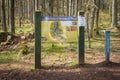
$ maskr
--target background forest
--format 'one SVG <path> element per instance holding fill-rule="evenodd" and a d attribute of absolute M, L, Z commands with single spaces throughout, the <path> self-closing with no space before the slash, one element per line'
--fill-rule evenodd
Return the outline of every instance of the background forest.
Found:
<path fill-rule="evenodd" d="M 120 80 L 120 4 L 120 0 L 0 0 L 0 80 Z M 34 17 L 37 10 L 41 11 L 43 17 L 44 16 L 71 16 L 78 17 L 78 11 L 84 11 L 85 13 L 86 24 L 85 29 L 85 64 L 83 65 L 78 65 L 78 40 L 73 42 L 41 42 L 41 54 L 40 58 L 41 64 L 41 69 L 37 70 L 35 68 L 35 40 L 34 36 L 35 26 L 35 22 Z M 108 63 L 105 62 L 105 34 L 104 32 L 106 29 L 110 31 L 110 62 Z M 58 32 L 60 32 L 59 29 Z M 72 39 L 71 35 L 70 36 Z M 41 39 L 43 38 L 42 36 Z"/>
<path fill-rule="evenodd" d="M 87 18 L 89 22 L 87 22 L 90 28 L 90 30 L 93 30 L 93 27 L 96 27 L 96 33 L 99 34 L 98 31 L 98 29 L 99 25 L 98 25 L 100 18 L 98 17 L 105 17 L 100 14 L 104 13 L 102 14 L 107 14 L 108 18 L 109 19 L 105 22 L 109 24 L 105 26 L 113 27 L 117 27 L 117 24 L 119 19 L 118 15 L 119 17 L 120 6 L 118 5 L 120 2 L 119 0 L 0 0 L 0 28 L 1 30 L 10 32 L 15 33 L 15 28 L 18 27 L 22 27 L 22 23 L 23 24 L 27 21 L 31 23 L 32 25 L 34 22 L 34 16 L 35 10 L 39 10 L 41 11 L 43 16 L 76 16 L 77 18 L 77 14 L 79 10 L 84 10 Z M 90 31 L 91 33 L 91 37 L 92 35 L 92 31 Z"/>

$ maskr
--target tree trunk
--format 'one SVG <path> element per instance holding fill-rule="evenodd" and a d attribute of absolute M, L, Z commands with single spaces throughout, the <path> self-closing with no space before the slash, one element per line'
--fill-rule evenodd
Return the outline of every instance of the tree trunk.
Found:
<path fill-rule="evenodd" d="M 75 5 L 74 12 L 74 16 L 77 16 L 78 10 L 78 0 L 75 0 Z"/>
<path fill-rule="evenodd" d="M 30 19 L 30 7 L 29 4 L 30 6 L 30 1 L 28 0 L 27 1 L 27 18 Z"/>
<path fill-rule="evenodd" d="M 91 43 L 90 36 L 89 23 L 89 13 L 90 12 L 86 11 L 86 17 L 85 15 L 86 19 L 86 28 L 88 41 L 88 47 L 91 48 Z"/>
<path fill-rule="evenodd" d="M 19 27 L 21 27 L 22 23 L 23 12 L 23 8 L 22 1 L 20 0 L 19 3 L 19 14 L 18 12 L 19 16 Z"/>
<path fill-rule="evenodd" d="M 65 1 L 63 0 L 62 3 L 63 8 L 62 6 L 62 8 L 63 16 L 67 15 L 65 13 Z"/>
<path fill-rule="evenodd" d="M 38 10 L 39 8 L 38 4 L 39 6 L 39 0 L 34 0 L 35 6 L 35 10 Z"/>
<path fill-rule="evenodd" d="M 74 2 L 75 1 L 71 0 L 71 12 L 70 10 L 71 15 L 69 16 L 73 16 L 74 14 Z"/>
<path fill-rule="evenodd" d="M 8 2 L 8 22 L 7 23 L 9 28 L 10 24 L 10 2 L 11 1 L 7 0 Z"/>
<path fill-rule="evenodd" d="M 15 15 L 14 12 L 15 14 L 14 7 L 14 0 L 11 0 L 11 32 L 14 33 L 15 33 Z"/>
<path fill-rule="evenodd" d="M 44 15 L 45 15 L 46 9 L 45 10 L 46 6 L 45 7 L 46 3 L 46 0 L 41 0 L 41 10 L 42 10 Z"/>
<path fill-rule="evenodd" d="M 2 4 L 1 0 L 0 1 L 0 25 L 1 23 L 2 15 L 2 11 L 1 4 L 2 6 L 1 2 Z"/>
<path fill-rule="evenodd" d="M 112 2 L 110 0 L 109 5 L 109 12 L 110 20 L 110 24 L 112 21 Z"/>
<path fill-rule="evenodd" d="M 93 8 L 91 12 L 90 21 L 90 36 L 92 39 L 93 35 L 93 31 L 94 25 L 95 13 L 95 8 Z M 94 0 L 94 4 L 95 2 L 95 0 Z"/>
<path fill-rule="evenodd" d="M 67 0 L 67 16 L 69 16 L 69 0 Z"/>
<path fill-rule="evenodd" d="M 5 5 L 5 0 L 2 0 L 2 11 L 3 23 L 3 28 L 4 32 L 7 32 L 6 22 L 6 18 Z"/>
<path fill-rule="evenodd" d="M 94 23 L 95 13 L 94 9 L 91 13 L 90 20 L 90 26 L 89 24 L 90 30 L 90 37 L 92 38 L 93 37 L 93 33 Z"/>
<path fill-rule="evenodd" d="M 69 4 L 68 2 L 69 6 L 69 15 L 67 16 L 71 16 L 71 0 L 69 0 Z"/>
<path fill-rule="evenodd" d="M 112 3 L 112 20 L 111 27 L 113 28 L 117 27 L 117 0 L 113 0 Z"/>
<path fill-rule="evenodd" d="M 100 4 L 100 0 L 96 0 L 96 4 L 98 8 L 97 7 L 96 14 L 96 35 L 99 35 L 99 25 L 98 27 L 99 19 L 99 12 Z"/>
<path fill-rule="evenodd" d="M 50 4 L 49 4 L 51 12 L 51 16 L 55 15 L 54 14 L 53 11 L 54 13 L 54 0 L 50 0 Z"/>
<path fill-rule="evenodd" d="M 53 16 L 53 13 L 54 9 L 53 11 L 54 4 L 54 0 L 48 0 L 48 8 L 47 6 L 48 10 L 47 8 L 49 16 Z"/>
<path fill-rule="evenodd" d="M 35 1 L 33 0 L 32 1 L 31 5 L 32 3 L 32 10 L 33 8 L 32 15 L 31 14 L 32 17 L 32 22 L 34 25 L 34 19 L 35 7 Z"/>

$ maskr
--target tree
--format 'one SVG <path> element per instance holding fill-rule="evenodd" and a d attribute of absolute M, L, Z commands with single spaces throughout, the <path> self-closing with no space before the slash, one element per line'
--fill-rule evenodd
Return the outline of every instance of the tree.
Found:
<path fill-rule="evenodd" d="M 53 16 L 53 13 L 54 9 L 53 11 L 54 4 L 54 0 L 48 0 L 48 7 L 47 5 L 48 14 L 51 16 Z"/>
<path fill-rule="evenodd" d="M 14 8 L 15 10 L 15 5 L 14 0 L 11 0 L 11 32 L 14 33 L 15 33 L 15 15 L 14 12 L 15 14 Z"/>
<path fill-rule="evenodd" d="M 71 8 L 72 4 L 71 6 L 71 0 L 69 0 L 69 4 L 68 2 L 69 6 L 69 13 L 68 11 L 69 15 L 67 16 L 71 16 Z"/>
<path fill-rule="evenodd" d="M 117 27 L 117 0 L 112 0 L 112 21 L 111 26 L 112 28 Z"/>
<path fill-rule="evenodd" d="M 30 2 L 31 1 L 27 0 L 27 18 L 30 19 Z"/>
<path fill-rule="evenodd" d="M 69 0 L 67 0 L 68 4 L 67 2 L 67 17 L 69 14 Z"/>
<path fill-rule="evenodd" d="M 0 24 L 1 22 L 1 0 L 0 1 Z"/>
<path fill-rule="evenodd" d="M 23 5 L 21 0 L 17 1 L 18 5 L 17 3 L 18 9 L 15 11 L 17 12 L 18 12 L 20 13 L 16 16 L 19 16 L 19 26 L 20 28 L 22 24 L 23 14 Z M 17 11 L 17 10 L 18 10 L 19 11 Z M 25 14 L 26 14 L 26 13 L 25 12 Z"/>
<path fill-rule="evenodd" d="M 90 26 L 89 24 L 90 30 L 90 36 L 92 39 L 93 35 L 93 30 L 94 26 L 95 14 L 95 9 L 96 9 L 94 5 L 96 4 L 96 0 L 93 0 L 92 5 L 91 3 L 92 6 L 90 18 Z"/>
<path fill-rule="evenodd" d="M 6 14 L 5 10 L 6 12 L 5 7 L 5 0 L 2 0 L 2 13 L 3 21 L 2 19 L 3 23 L 3 28 L 4 32 L 7 32 L 6 21 Z"/>
<path fill-rule="evenodd" d="M 110 20 L 110 24 L 112 21 L 112 1 L 109 1 L 109 12 Z"/>
<path fill-rule="evenodd" d="M 77 16 L 78 10 L 78 0 L 75 0 L 75 4 L 73 5 L 75 5 L 74 10 L 74 15 Z"/>
<path fill-rule="evenodd" d="M 85 14 L 86 20 L 86 29 L 88 41 L 88 45 L 90 49 L 91 47 L 91 43 L 90 36 L 89 23 L 89 9 L 87 5 L 86 10 L 86 16 Z"/>
<path fill-rule="evenodd" d="M 7 0 L 7 25 L 9 28 L 10 24 L 10 0 Z"/>
<path fill-rule="evenodd" d="M 38 4 L 39 6 L 39 0 L 34 0 L 35 6 L 35 10 L 38 10 L 39 8 Z"/>
<path fill-rule="evenodd" d="M 93 32 L 94 24 L 95 16 L 96 4 L 96 0 L 87 0 L 89 1 L 85 2 L 86 4 L 85 8 L 86 14 L 86 28 L 88 40 L 89 45 L 88 43 L 90 49 L 91 47 L 91 39 L 93 36 Z"/>
<path fill-rule="evenodd" d="M 96 35 L 99 35 L 99 25 L 98 27 L 99 19 L 99 12 L 100 4 L 100 0 L 96 0 L 97 9 L 96 10 Z"/>

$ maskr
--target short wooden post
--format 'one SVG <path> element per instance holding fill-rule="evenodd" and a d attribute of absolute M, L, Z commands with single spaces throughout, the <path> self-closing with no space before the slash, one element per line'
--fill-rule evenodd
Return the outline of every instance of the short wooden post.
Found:
<path fill-rule="evenodd" d="M 40 11 L 36 11 L 35 14 L 35 69 L 40 69 L 41 67 L 41 20 L 42 22 L 41 16 L 41 12 Z"/>
<path fill-rule="evenodd" d="M 105 58 L 106 62 L 107 62 L 111 61 L 109 60 L 110 56 L 110 31 L 109 30 L 105 30 Z"/>

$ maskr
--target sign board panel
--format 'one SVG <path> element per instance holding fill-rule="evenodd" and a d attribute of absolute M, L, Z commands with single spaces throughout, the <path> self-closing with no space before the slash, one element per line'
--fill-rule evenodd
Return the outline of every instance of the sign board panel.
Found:
<path fill-rule="evenodd" d="M 43 17 L 42 20 L 42 41 L 45 42 L 75 42 L 76 41 L 78 36 L 77 23 L 77 18 L 75 17 Z"/>

